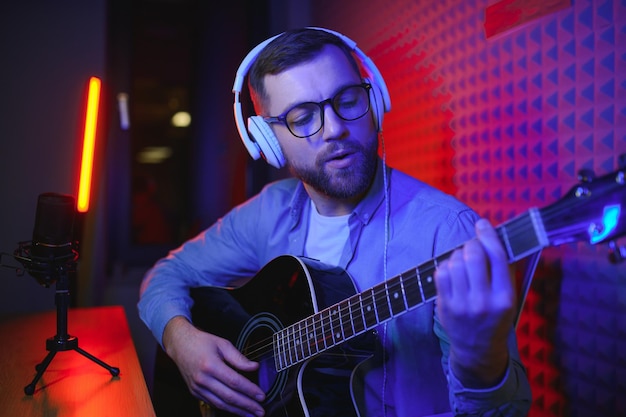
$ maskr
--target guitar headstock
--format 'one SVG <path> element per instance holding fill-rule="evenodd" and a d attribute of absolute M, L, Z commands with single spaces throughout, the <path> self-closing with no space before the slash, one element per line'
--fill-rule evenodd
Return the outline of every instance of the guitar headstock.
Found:
<path fill-rule="evenodd" d="M 559 201 L 540 210 L 541 215 L 548 239 L 551 245 L 557 245 L 577 241 L 585 241 L 591 244 L 610 242 L 614 251 L 617 247 L 616 257 L 621 259 L 622 249 L 616 246 L 614 240 L 626 233 L 626 155 L 621 155 L 619 169 L 597 178 L 591 171 L 582 171 L 579 175 L 580 182 L 569 190 Z"/>

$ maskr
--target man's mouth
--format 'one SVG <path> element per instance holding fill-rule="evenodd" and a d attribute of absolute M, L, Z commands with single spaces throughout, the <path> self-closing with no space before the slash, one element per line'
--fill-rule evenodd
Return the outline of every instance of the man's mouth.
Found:
<path fill-rule="evenodd" d="M 343 149 L 343 150 L 332 152 L 325 160 L 325 165 L 335 168 L 345 168 L 349 166 L 354 162 L 356 158 L 357 152 L 350 150 Z"/>

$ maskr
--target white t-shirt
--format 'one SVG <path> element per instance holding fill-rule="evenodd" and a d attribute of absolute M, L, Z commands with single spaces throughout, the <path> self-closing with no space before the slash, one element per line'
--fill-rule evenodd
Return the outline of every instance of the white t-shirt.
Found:
<path fill-rule="evenodd" d="M 313 202 L 311 200 L 309 222 L 304 254 L 308 257 L 319 260 L 330 265 L 337 265 L 349 236 L 349 226 L 348 222 L 350 214 L 338 216 L 322 216 L 317 210 Z"/>

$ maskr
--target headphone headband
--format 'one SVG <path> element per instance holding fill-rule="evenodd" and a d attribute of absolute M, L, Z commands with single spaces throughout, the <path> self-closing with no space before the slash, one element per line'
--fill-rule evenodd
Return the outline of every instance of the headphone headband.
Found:
<path fill-rule="evenodd" d="M 240 97 L 245 78 L 261 51 L 271 42 L 285 33 L 281 33 L 262 42 L 252 49 L 242 61 L 236 73 L 233 88 L 234 98 L 233 111 L 238 132 L 246 148 L 254 160 L 262 156 L 273 166 L 279 168 L 285 165 L 284 157 L 277 140 L 270 126 L 259 116 L 252 116 L 248 118 L 248 129 L 245 126 Z M 356 42 L 342 34 L 332 30 L 318 27 L 308 27 L 308 29 L 320 30 L 335 35 L 343 41 L 361 62 L 363 68 L 367 74 L 368 80 L 373 85 L 373 103 L 378 131 L 382 131 L 382 117 L 384 112 L 388 112 L 391 106 L 389 93 L 381 73 L 370 58 L 358 48 Z"/>

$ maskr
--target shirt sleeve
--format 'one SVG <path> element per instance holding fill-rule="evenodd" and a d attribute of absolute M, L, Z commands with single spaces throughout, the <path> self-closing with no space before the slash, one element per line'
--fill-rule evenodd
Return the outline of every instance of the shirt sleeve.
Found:
<path fill-rule="evenodd" d="M 474 389 L 466 388 L 453 373 L 449 365 L 449 339 L 435 313 L 434 324 L 434 330 L 439 339 L 442 352 L 442 367 L 448 382 L 450 407 L 455 416 L 476 416 L 493 417 L 505 415 L 510 416 L 527 416 L 531 403 L 531 393 L 525 369 L 519 356 L 515 332 L 513 328 L 508 338 L 509 356 L 509 363 L 504 378 L 498 385 L 488 389 Z M 444 230 L 437 240 L 438 246 L 455 247 L 464 242 L 473 235 L 473 225 L 477 218 L 473 213 L 462 212 L 456 219 L 449 218 L 449 227 Z M 460 236 L 462 240 L 455 242 Z"/>
<path fill-rule="evenodd" d="M 520 359 L 517 347 L 517 342 L 514 330 L 510 333 L 508 340 L 509 350 L 509 364 L 502 381 L 494 387 L 486 389 L 474 389 L 466 388 L 456 377 L 449 366 L 449 343 L 439 321 L 435 317 L 435 333 L 439 336 L 443 352 L 442 364 L 449 386 L 449 396 L 451 408 L 455 416 L 476 416 L 491 417 L 504 416 L 527 416 L 531 405 L 531 393 L 525 369 Z"/>
<path fill-rule="evenodd" d="M 142 282 L 138 307 L 140 317 L 151 331 L 158 342 L 162 345 L 162 336 L 166 325 L 174 316 L 182 316 L 191 320 L 190 310 L 193 304 L 189 291 L 191 287 L 212 286 L 226 287 L 239 285 L 252 276 L 259 268 L 259 263 L 254 250 L 255 242 L 262 233 L 259 229 L 259 212 L 257 199 L 247 203 L 234 209 L 209 228 L 160 260 L 147 272 Z"/>

